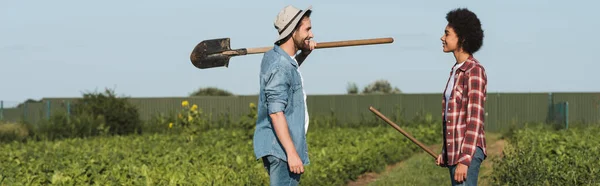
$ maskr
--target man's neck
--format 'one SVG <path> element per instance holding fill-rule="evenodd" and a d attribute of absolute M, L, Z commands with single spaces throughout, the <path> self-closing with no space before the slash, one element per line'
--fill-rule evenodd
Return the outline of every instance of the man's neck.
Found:
<path fill-rule="evenodd" d="M 456 63 L 460 64 L 461 63 L 465 62 L 470 56 L 471 55 L 467 53 L 462 51 L 458 51 L 460 52 L 454 52 L 455 60 L 456 58 Z"/>
<path fill-rule="evenodd" d="M 298 50 L 294 44 L 292 38 L 289 39 L 289 40 L 284 43 L 280 45 L 280 48 L 285 51 L 288 55 L 293 56 L 297 53 Z"/>

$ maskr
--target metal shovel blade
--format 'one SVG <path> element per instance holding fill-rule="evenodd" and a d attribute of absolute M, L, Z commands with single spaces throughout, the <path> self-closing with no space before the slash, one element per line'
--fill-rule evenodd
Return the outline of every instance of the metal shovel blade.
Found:
<path fill-rule="evenodd" d="M 195 67 L 202 69 L 223 66 L 227 67 L 231 56 L 223 54 L 223 52 L 231 50 L 230 45 L 230 38 L 220 38 L 218 39 L 205 40 L 198 44 L 196 46 L 193 50 L 190 56 L 190 60 Z"/>

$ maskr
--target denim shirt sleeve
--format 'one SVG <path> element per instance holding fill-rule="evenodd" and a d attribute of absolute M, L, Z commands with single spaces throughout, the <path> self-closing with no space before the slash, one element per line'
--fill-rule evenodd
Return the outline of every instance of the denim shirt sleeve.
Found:
<path fill-rule="evenodd" d="M 289 81 L 288 80 L 289 76 L 289 72 L 284 67 L 278 66 L 272 69 L 267 77 L 266 83 L 264 88 L 266 99 L 267 106 L 268 110 L 268 114 L 271 114 L 284 111 L 287 105 L 289 85 Z"/>

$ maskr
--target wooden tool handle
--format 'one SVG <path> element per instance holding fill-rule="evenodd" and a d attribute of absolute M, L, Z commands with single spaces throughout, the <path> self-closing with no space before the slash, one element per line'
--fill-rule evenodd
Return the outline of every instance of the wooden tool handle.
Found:
<path fill-rule="evenodd" d="M 354 46 L 365 45 L 380 44 L 391 43 L 393 42 L 393 38 L 378 38 L 374 39 L 370 39 L 356 40 L 338 41 L 330 42 L 317 43 L 316 49 L 317 48 L 326 48 L 341 47 Z"/>
<path fill-rule="evenodd" d="M 420 142 L 413 137 L 408 133 L 403 130 L 393 122 L 386 117 L 374 108 L 372 107 L 368 108 L 379 117 L 385 121 L 394 128 L 412 141 L 424 150 L 429 154 L 435 159 L 437 159 L 437 155 L 433 153 L 433 152 Z"/>
<path fill-rule="evenodd" d="M 247 54 L 253 54 L 264 53 L 272 49 L 274 47 L 261 47 L 259 48 L 247 48 L 246 51 L 247 49 Z"/>
<path fill-rule="evenodd" d="M 389 37 L 387 38 L 379 38 L 371 39 L 353 40 L 341 41 L 327 42 L 317 43 L 316 49 L 327 48 L 341 47 L 354 46 L 365 45 L 382 44 L 391 43 L 394 41 L 393 38 Z M 258 48 L 247 48 L 247 54 L 252 54 L 263 53 L 268 51 L 272 49 L 274 47 L 262 47 Z"/>

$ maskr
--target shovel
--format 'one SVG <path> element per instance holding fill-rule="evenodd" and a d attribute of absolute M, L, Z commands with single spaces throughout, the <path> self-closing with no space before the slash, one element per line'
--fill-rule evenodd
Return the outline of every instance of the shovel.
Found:
<path fill-rule="evenodd" d="M 433 153 L 433 152 L 420 142 L 410 135 L 410 134 L 403 130 L 397 125 L 382 114 L 377 110 L 371 106 L 369 109 L 370 110 L 379 117 L 385 121 L 391 126 L 408 138 L 414 143 L 416 144 L 424 150 L 429 154 L 435 159 L 437 159 L 437 155 Z"/>
<path fill-rule="evenodd" d="M 190 59 L 193 65 L 198 68 L 203 69 L 223 66 L 228 67 L 230 57 L 252 54 L 257 54 L 266 52 L 272 49 L 274 47 L 247 48 L 235 49 L 230 49 L 230 38 L 218 38 L 220 39 L 205 40 L 196 45 L 191 54 Z M 315 49 L 339 47 L 380 44 L 391 43 L 393 42 L 393 38 L 376 38 L 374 39 L 351 40 L 317 43 Z"/>

